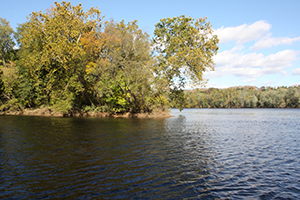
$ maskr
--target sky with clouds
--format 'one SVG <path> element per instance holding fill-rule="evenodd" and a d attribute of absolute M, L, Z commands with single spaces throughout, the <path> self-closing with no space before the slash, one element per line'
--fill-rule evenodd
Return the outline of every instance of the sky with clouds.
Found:
<path fill-rule="evenodd" d="M 209 79 L 207 87 L 217 87 L 221 88 L 235 86 L 251 85 L 260 87 L 263 86 L 289 86 L 295 84 L 300 84 L 300 28 L 299 23 L 300 15 L 299 11 L 300 5 L 300 0 L 253 0 L 249 1 L 239 0 L 230 0 L 226 1 L 220 0 L 209 1 L 195 0 L 154 0 L 150 1 L 130 0 L 113 0 L 109 1 L 105 0 L 87 0 L 83 1 L 71 0 L 72 5 L 77 5 L 81 2 L 84 10 L 94 7 L 98 7 L 107 20 L 112 18 L 117 21 L 124 19 L 126 22 L 136 20 L 141 28 L 152 36 L 156 24 L 163 18 L 183 15 L 190 16 L 194 18 L 203 18 L 205 15 L 218 36 L 220 41 L 218 54 L 214 58 L 215 64 L 215 71 L 205 72 L 204 78 Z M 17 24 L 25 22 L 32 11 L 44 11 L 54 5 L 54 1 L 48 0 L 8 0 L 0 0 L 0 17 L 7 19 L 12 27 L 16 28 Z"/>

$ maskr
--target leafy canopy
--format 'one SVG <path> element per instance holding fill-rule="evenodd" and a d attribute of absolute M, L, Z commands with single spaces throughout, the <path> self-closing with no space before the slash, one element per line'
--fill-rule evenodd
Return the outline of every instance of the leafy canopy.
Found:
<path fill-rule="evenodd" d="M 9 23 L 10 22 L 5 19 L 0 17 L 0 55 L 4 66 L 6 67 L 5 58 L 6 54 L 13 49 L 13 48 L 15 44 L 12 38 L 12 34 L 14 33 L 13 29 L 10 27 Z"/>
<path fill-rule="evenodd" d="M 26 108 L 47 107 L 65 114 L 71 114 L 75 112 L 94 110 L 109 112 L 150 112 L 156 109 L 163 109 L 170 104 L 182 110 L 185 101 L 185 96 L 183 90 L 188 83 L 201 84 L 203 80 L 203 71 L 212 70 L 214 65 L 212 58 L 218 51 L 218 38 L 212 34 L 211 25 L 203 19 L 194 19 L 185 16 L 163 19 L 156 26 L 152 43 L 148 34 L 140 29 L 136 20 L 130 23 L 110 21 L 104 21 L 98 8 L 92 8 L 85 12 L 81 5 L 73 6 L 68 2 L 64 1 L 60 3 L 55 2 L 55 6 L 44 13 L 40 12 L 34 12 L 28 17 L 28 21 L 18 27 L 15 37 L 19 45 L 18 55 L 15 69 L 19 73 L 13 73 L 15 70 L 5 70 L 3 74 L 3 84 L 0 83 L 0 91 L 7 102 L 14 102 L 16 108 Z M 17 79 L 12 75 L 18 74 Z M 10 109 L 8 105 L 5 109 Z"/>
<path fill-rule="evenodd" d="M 214 64 L 212 57 L 217 54 L 218 46 L 218 39 L 216 35 L 213 35 L 213 31 L 209 22 L 205 22 L 206 18 L 193 19 L 190 17 L 186 17 L 183 15 L 179 17 L 167 18 L 161 19 L 159 23 L 155 25 L 153 44 L 158 64 L 156 71 L 156 74 L 167 78 L 169 85 L 175 87 L 184 88 L 187 83 L 199 85 L 203 79 L 203 72 L 207 70 L 214 70 Z"/>
<path fill-rule="evenodd" d="M 34 12 L 29 16 L 29 21 L 22 25 L 19 41 L 21 45 L 21 56 L 20 65 L 29 77 L 24 77 L 24 79 L 29 79 L 33 80 L 33 86 L 38 96 L 33 100 L 40 100 L 40 104 L 49 103 L 52 105 L 56 104 L 61 105 L 66 105 L 67 111 L 72 105 L 77 103 L 75 100 L 76 96 L 83 92 L 84 82 L 82 77 L 85 72 L 85 65 L 83 60 L 85 53 L 83 46 L 82 39 L 84 35 L 100 27 L 102 18 L 100 11 L 96 8 L 92 8 L 84 12 L 80 3 L 78 6 L 73 6 L 68 2 L 61 3 L 55 2 L 55 6 L 50 11 L 45 13 L 39 12 Z"/>

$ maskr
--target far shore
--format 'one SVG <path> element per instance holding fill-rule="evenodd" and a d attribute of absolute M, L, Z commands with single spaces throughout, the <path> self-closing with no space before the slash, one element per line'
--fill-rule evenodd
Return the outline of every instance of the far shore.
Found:
<path fill-rule="evenodd" d="M 0 112 L 0 115 L 12 115 L 33 116 L 37 116 L 58 117 L 101 117 L 122 118 L 167 118 L 172 117 L 172 116 L 168 110 L 166 111 L 161 111 L 149 113 L 128 113 L 130 112 L 122 113 L 117 113 L 113 114 L 104 112 L 79 112 L 67 114 L 60 113 L 54 112 L 49 109 L 45 108 L 40 108 L 38 109 L 26 109 L 22 111 L 10 111 Z"/>

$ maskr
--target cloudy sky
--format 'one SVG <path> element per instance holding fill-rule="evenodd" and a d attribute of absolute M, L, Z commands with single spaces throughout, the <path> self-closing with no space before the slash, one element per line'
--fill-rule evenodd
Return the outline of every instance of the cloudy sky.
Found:
<path fill-rule="evenodd" d="M 117 22 L 123 19 L 127 22 L 137 20 L 140 27 L 152 36 L 155 24 L 162 18 L 184 15 L 198 18 L 207 17 L 207 21 L 211 22 L 213 28 L 220 39 L 219 52 L 214 58 L 216 64 L 215 71 L 205 73 L 205 78 L 209 80 L 207 87 L 217 87 L 221 88 L 235 86 L 252 85 L 260 87 L 263 86 L 289 86 L 295 84 L 300 84 L 300 27 L 299 23 L 300 15 L 299 11 L 300 5 L 300 0 L 230 0 L 226 1 L 222 0 L 207 1 L 199 0 L 155 0 L 149 1 L 137 0 L 133 1 L 115 0 L 87 0 L 83 1 L 71 0 L 72 5 L 77 5 L 81 2 L 85 10 L 97 6 L 106 17 L 106 19 L 114 18 Z M 0 17 L 7 19 L 14 29 L 18 23 L 24 23 L 28 15 L 33 11 L 43 11 L 53 5 L 55 1 L 47 0 L 0 0 Z"/>

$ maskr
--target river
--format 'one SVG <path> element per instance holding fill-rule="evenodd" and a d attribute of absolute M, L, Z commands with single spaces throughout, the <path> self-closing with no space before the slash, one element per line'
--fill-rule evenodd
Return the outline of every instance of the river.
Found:
<path fill-rule="evenodd" d="M 172 108 L 171 113 L 174 117 L 166 119 L 73 118 L 17 116 L 0 116 L 0 199 L 183 199 L 295 199 L 300 197 L 300 109 L 185 109 L 181 112 Z"/>

